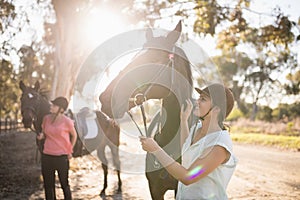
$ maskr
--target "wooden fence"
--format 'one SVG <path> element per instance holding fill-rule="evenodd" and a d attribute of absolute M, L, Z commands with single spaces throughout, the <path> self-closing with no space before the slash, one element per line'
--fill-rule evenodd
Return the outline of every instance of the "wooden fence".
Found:
<path fill-rule="evenodd" d="M 0 120 L 0 133 L 6 132 L 14 130 L 19 130 L 23 128 L 23 125 L 21 121 L 16 119 L 12 119 L 11 117 L 7 116 L 8 117 L 2 118 Z"/>

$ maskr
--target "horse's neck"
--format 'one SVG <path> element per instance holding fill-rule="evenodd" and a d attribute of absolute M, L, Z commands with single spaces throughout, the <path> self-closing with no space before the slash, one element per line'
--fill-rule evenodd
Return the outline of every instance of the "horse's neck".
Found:
<path fill-rule="evenodd" d="M 41 105 L 41 113 L 45 114 L 49 114 L 50 112 L 50 105 L 47 101 L 43 101 Z"/>
<path fill-rule="evenodd" d="M 42 130 L 42 124 L 44 116 L 50 113 L 50 104 L 47 102 L 49 101 L 43 100 L 40 104 L 36 114 L 37 114 L 37 118 L 35 122 L 34 127 L 37 133 L 41 132 Z"/>
<path fill-rule="evenodd" d="M 176 70 L 185 77 L 185 78 L 189 83 L 192 87 L 192 77 L 191 66 L 188 60 L 188 58 L 184 51 L 180 48 L 176 46 L 175 51 L 176 52 L 175 61 L 174 61 L 176 65 L 175 66 Z M 181 85 L 180 83 L 179 85 Z M 185 89 L 187 89 L 186 87 Z"/>
<path fill-rule="evenodd" d="M 162 134 L 165 135 L 166 138 L 171 140 L 172 138 L 172 136 L 176 135 L 177 131 L 179 130 L 180 120 L 180 106 L 178 101 L 174 95 L 172 95 L 162 100 L 162 109 L 165 109 L 166 113 L 166 121 L 163 127 L 162 128 Z M 170 137 L 167 136 L 169 135 Z"/>
<path fill-rule="evenodd" d="M 107 126 L 108 124 L 108 119 L 106 115 L 100 111 L 96 110 L 98 111 L 95 111 L 95 112 L 97 116 L 98 121 L 100 125 L 102 128 Z"/>

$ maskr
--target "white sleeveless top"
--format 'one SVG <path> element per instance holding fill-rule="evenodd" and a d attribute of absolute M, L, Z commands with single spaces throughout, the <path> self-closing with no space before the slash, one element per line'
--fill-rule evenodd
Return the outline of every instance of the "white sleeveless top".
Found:
<path fill-rule="evenodd" d="M 208 134 L 192 145 L 191 144 L 193 133 L 195 126 L 195 124 L 190 130 L 189 136 L 187 138 L 182 148 L 182 164 L 185 168 L 189 168 L 192 163 L 199 157 L 205 157 L 204 152 L 207 148 L 210 148 L 216 145 L 224 147 L 230 154 L 229 160 L 225 163 L 220 165 L 213 171 L 205 177 L 201 179 L 197 182 L 187 186 L 178 181 L 178 189 L 176 197 L 177 200 L 224 200 L 228 199 L 226 192 L 226 189 L 235 169 L 237 162 L 237 158 L 233 155 L 232 146 L 232 142 L 230 137 L 228 131 L 220 131 Z"/>

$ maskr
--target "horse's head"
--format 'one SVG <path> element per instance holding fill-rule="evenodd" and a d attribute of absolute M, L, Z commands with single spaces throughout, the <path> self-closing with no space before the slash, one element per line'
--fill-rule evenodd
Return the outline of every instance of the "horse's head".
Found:
<path fill-rule="evenodd" d="M 107 87 L 105 91 L 100 95 L 99 99 L 102 105 L 101 110 L 111 117 L 116 118 L 120 118 L 129 110 L 136 105 L 138 101 L 142 101 L 145 99 L 163 99 L 171 93 L 169 92 L 175 93 L 175 89 L 190 86 L 184 90 L 189 91 L 192 82 L 190 66 L 185 54 L 182 50 L 175 45 L 181 34 L 181 22 L 179 22 L 173 31 L 169 32 L 166 36 L 154 37 L 151 29 L 148 29 L 146 33 L 146 42 L 143 47 L 142 51 L 137 54 L 132 60 L 118 75 Z"/>
<path fill-rule="evenodd" d="M 37 120 L 38 114 L 39 109 L 43 109 L 41 103 L 42 101 L 46 102 L 43 96 L 39 93 L 40 87 L 40 85 L 38 81 L 35 83 L 34 87 L 28 87 L 22 82 L 24 81 L 20 81 L 19 86 L 22 91 L 21 102 L 21 107 L 22 121 L 24 125 L 25 128 L 31 128 L 34 121 Z"/>

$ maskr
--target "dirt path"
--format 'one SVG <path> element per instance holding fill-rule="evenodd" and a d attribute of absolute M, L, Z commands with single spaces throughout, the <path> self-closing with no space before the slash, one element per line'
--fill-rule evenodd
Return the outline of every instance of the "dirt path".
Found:
<path fill-rule="evenodd" d="M 300 199 L 300 152 L 281 151 L 277 149 L 258 146 L 235 144 L 234 149 L 239 161 L 236 171 L 229 185 L 228 193 L 231 200 L 240 199 L 246 200 L 255 199 L 279 199 L 283 200 Z M 121 153 L 121 160 L 124 171 L 121 176 L 123 182 L 122 193 L 116 193 L 115 190 L 117 186 L 117 177 L 111 169 L 109 172 L 109 182 L 107 192 L 105 198 L 98 195 L 102 188 L 103 178 L 101 166 L 100 162 L 93 156 L 87 156 L 71 160 L 70 181 L 74 199 L 89 199 L 93 200 L 106 199 L 122 199 L 126 200 L 133 199 L 150 199 L 150 194 L 148 188 L 147 181 L 143 173 L 144 161 L 143 154 L 138 154 L 141 150 L 135 146 L 133 141 L 123 141 L 120 147 Z M 6 200 L 23 199 L 43 199 L 44 195 L 40 175 L 40 166 L 34 162 L 35 151 L 34 138 L 34 133 L 8 133 L 10 134 L 0 134 L 0 199 Z M 61 190 L 57 183 L 57 193 L 58 199 L 63 199 Z M 170 191 L 164 196 L 168 199 L 173 199 L 173 192 Z M 139 155 L 134 157 L 125 153 L 127 151 L 133 151 Z"/>
<path fill-rule="evenodd" d="M 270 199 L 291 200 L 300 199 L 300 152 L 283 151 L 275 148 L 265 147 L 259 146 L 235 144 L 234 149 L 239 161 L 237 168 L 228 188 L 228 193 L 231 199 Z"/>

